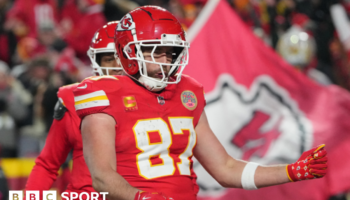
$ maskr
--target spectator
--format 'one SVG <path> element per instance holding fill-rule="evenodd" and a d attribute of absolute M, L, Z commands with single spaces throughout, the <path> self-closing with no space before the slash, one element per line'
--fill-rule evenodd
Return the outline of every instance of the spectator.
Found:
<path fill-rule="evenodd" d="M 1 0 L 0 3 L 0 42 L 1 46 L 0 53 L 0 60 L 2 60 L 8 64 L 10 66 L 12 66 L 13 56 L 15 53 L 15 48 L 17 44 L 16 38 L 13 32 L 4 28 L 6 13 L 10 8 L 11 5 L 10 0 Z"/>
<path fill-rule="evenodd" d="M 51 70 L 50 63 L 46 58 L 37 58 L 27 65 L 27 69 L 18 77 L 25 86 L 27 91 L 30 92 L 33 97 L 33 103 L 29 106 L 30 114 L 26 119 L 22 121 L 20 130 L 19 151 L 19 156 L 23 157 L 32 156 L 36 156 L 40 152 L 40 148 L 42 147 L 45 135 L 45 124 L 43 119 L 43 115 L 42 102 L 43 96 L 48 86 L 51 74 Z"/>
<path fill-rule="evenodd" d="M 14 30 L 18 37 L 28 36 L 31 37 L 36 38 L 39 27 L 45 25 L 50 24 L 54 27 L 57 22 L 57 6 L 55 0 L 16 0 L 11 10 L 8 12 L 7 17 L 6 27 L 9 29 Z"/>
<path fill-rule="evenodd" d="M 20 63 L 26 62 L 36 57 L 41 56 L 51 56 L 52 51 L 57 51 L 57 45 L 63 46 L 65 47 L 66 45 L 64 41 L 60 38 L 59 37 L 57 29 L 50 23 L 46 23 L 48 24 L 41 24 L 37 32 L 37 36 L 36 38 L 30 37 L 25 37 L 20 39 L 18 44 L 17 49 L 18 58 Z M 54 58 L 50 58 L 51 61 L 55 61 Z"/>
<path fill-rule="evenodd" d="M 336 35 L 332 40 L 329 45 L 333 65 L 334 75 L 336 78 L 336 84 L 337 84 L 344 88 L 348 90 L 350 90 L 350 60 L 349 55 L 350 55 L 344 46 L 344 45 L 340 40 L 336 33 L 335 35 Z"/>
<path fill-rule="evenodd" d="M 91 39 L 94 35 L 95 31 L 96 30 L 106 24 L 106 20 L 103 14 L 103 8 L 102 4 L 97 1 L 99 0 L 77 0 L 78 8 L 82 14 L 78 21 L 72 25 L 72 30 L 65 36 L 65 40 L 76 52 L 77 57 L 87 62 L 89 61 L 86 53 L 86 49 L 88 49 L 91 41 Z"/>
<path fill-rule="evenodd" d="M 16 146 L 17 140 L 15 123 L 27 117 L 29 113 L 28 106 L 31 103 L 32 99 L 30 94 L 24 90 L 24 88 L 21 83 L 12 77 L 9 73 L 9 68 L 6 63 L 0 60 L 0 139 L 0 146 L 2 146 L 2 157 L 12 157 L 16 156 Z"/>
<path fill-rule="evenodd" d="M 34 56 L 35 57 L 44 55 L 48 52 L 47 51 L 46 47 L 39 42 L 36 38 L 29 37 L 25 37 L 21 39 L 20 39 L 17 46 L 17 57 L 16 61 L 19 63 L 21 63 L 30 62 Z"/>
<path fill-rule="evenodd" d="M 336 29 L 334 36 L 330 43 L 330 48 L 329 46 L 330 51 L 336 78 L 337 78 L 337 83 L 348 90 L 350 90 L 350 48 L 350 31 L 349 33 L 350 28 L 348 15 L 350 10 L 350 3 L 345 2 L 342 4 L 338 3 L 331 6 L 330 9 L 332 20 Z"/>
<path fill-rule="evenodd" d="M 82 15 L 82 14 L 79 10 L 77 5 L 76 0 L 64 0 L 63 3 L 62 8 L 60 12 L 60 27 L 59 25 L 61 37 L 63 37 L 71 31 L 72 31 L 74 23 L 78 21 Z"/>
<path fill-rule="evenodd" d="M 73 49 L 68 47 L 61 52 L 58 58 L 49 82 L 46 90 L 43 95 L 42 105 L 44 122 L 45 122 L 46 132 L 48 132 L 52 122 L 53 121 L 54 107 L 57 101 L 58 101 L 57 94 L 59 87 L 76 82 L 82 81 L 81 75 L 83 75 L 83 70 L 78 69 L 86 69 L 80 61 L 75 57 L 75 53 Z M 91 75 L 91 68 L 90 71 L 89 75 Z"/>

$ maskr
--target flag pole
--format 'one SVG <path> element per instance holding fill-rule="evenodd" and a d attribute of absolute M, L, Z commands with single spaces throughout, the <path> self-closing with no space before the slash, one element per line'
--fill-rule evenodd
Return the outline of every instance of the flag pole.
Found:
<path fill-rule="evenodd" d="M 190 27 L 187 34 L 188 38 L 187 38 L 189 42 L 192 42 L 193 40 L 206 22 L 211 15 L 213 11 L 214 11 L 218 4 L 221 0 L 208 0 L 208 1 L 202 10 L 199 15 L 194 22 Z"/>

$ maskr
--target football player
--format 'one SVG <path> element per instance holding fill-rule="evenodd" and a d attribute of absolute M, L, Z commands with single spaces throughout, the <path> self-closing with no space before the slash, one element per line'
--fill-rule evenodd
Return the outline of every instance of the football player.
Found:
<path fill-rule="evenodd" d="M 36 163 L 30 175 L 26 185 L 25 190 L 49 190 L 56 179 L 58 175 L 58 171 L 60 167 L 65 161 L 70 151 L 73 151 L 73 164 L 70 182 L 67 187 L 66 192 L 96 192 L 92 187 L 92 183 L 89 171 L 85 163 L 83 155 L 81 134 L 79 129 L 80 123 L 80 119 L 75 112 L 73 91 L 79 84 L 73 84 L 59 88 L 58 94 L 59 100 L 55 108 L 54 115 L 54 119 L 47 137 L 45 146 L 35 162 Z M 114 57 L 115 52 L 114 43 L 114 32 L 118 22 L 114 21 L 105 25 L 96 32 L 89 49 L 87 53 L 91 60 L 93 71 L 96 75 L 121 75 L 122 69 L 117 63 Z"/>
<path fill-rule="evenodd" d="M 109 192 L 108 199 L 143 200 L 173 199 L 178 200 L 195 200 L 198 192 L 192 157 L 195 156 L 204 167 L 222 186 L 249 189 L 253 189 L 295 181 L 322 177 L 326 173 L 327 163 L 326 152 L 323 145 L 304 153 L 297 162 L 289 165 L 269 166 L 264 166 L 235 159 L 229 156 L 210 128 L 204 111 L 205 101 L 202 85 L 189 76 L 181 75 L 188 61 L 188 52 L 189 44 L 186 40 L 185 34 L 178 20 L 169 12 L 162 8 L 153 6 L 142 6 L 125 15 L 117 26 L 115 38 L 115 47 L 126 76 L 114 76 L 103 78 L 92 78 L 84 80 L 74 91 L 76 111 L 82 120 L 81 127 L 85 159 L 91 174 L 94 190 L 102 192 Z"/>

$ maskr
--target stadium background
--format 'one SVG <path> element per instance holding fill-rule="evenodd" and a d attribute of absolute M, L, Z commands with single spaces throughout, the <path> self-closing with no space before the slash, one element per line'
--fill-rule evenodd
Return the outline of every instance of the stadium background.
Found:
<path fill-rule="evenodd" d="M 0 61 L 0 122 L 0 150 L 1 164 L 6 180 L 9 189 L 23 189 L 27 178 L 34 164 L 35 157 L 39 154 L 45 142 L 46 135 L 52 121 L 53 108 L 57 100 L 56 93 L 60 86 L 80 81 L 91 74 L 88 58 L 86 52 L 94 32 L 108 21 L 118 20 L 130 10 L 140 5 L 156 5 L 164 7 L 173 13 L 181 22 L 185 30 L 189 30 L 203 9 L 207 2 L 206 0 L 30 0 L 0 0 Z M 229 6 L 240 18 L 248 29 L 265 43 L 273 49 L 277 49 L 279 39 L 283 37 L 292 27 L 297 26 L 314 38 L 316 50 L 307 67 L 302 69 L 295 67 L 295 74 L 304 74 L 308 79 L 308 69 L 317 69 L 329 82 L 323 82 L 324 78 L 309 77 L 318 84 L 335 84 L 346 90 L 350 90 L 350 80 L 349 43 L 334 25 L 336 19 L 330 14 L 331 7 L 337 4 L 342 6 L 347 14 L 350 14 L 350 3 L 346 1 L 298 0 L 227 0 Z M 69 158 L 60 171 L 60 176 L 52 187 L 62 192 L 69 178 Z M 348 191 L 344 190 L 337 195 L 330 195 L 327 199 L 345 199 Z M 194 56 L 201 56 L 192 53 L 190 60 Z M 219 36 L 212 34 L 213 39 Z"/>

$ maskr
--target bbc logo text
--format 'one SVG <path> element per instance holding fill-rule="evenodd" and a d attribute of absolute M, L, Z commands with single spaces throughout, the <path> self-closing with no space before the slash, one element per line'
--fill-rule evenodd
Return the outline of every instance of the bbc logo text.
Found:
<path fill-rule="evenodd" d="M 25 191 L 25 199 L 24 196 L 24 192 L 21 190 L 10 190 L 9 193 L 9 200 L 54 200 L 60 199 L 65 200 L 99 200 L 99 196 L 101 200 L 106 200 L 106 195 L 108 195 L 108 192 L 99 192 L 101 193 L 95 192 L 90 192 L 92 193 L 84 192 L 80 193 L 74 192 L 63 192 L 60 196 L 60 198 L 57 197 L 57 192 L 52 190 L 46 190 L 42 191 L 42 199 L 41 199 L 40 195 L 40 191 L 34 190 L 29 190 Z"/>

